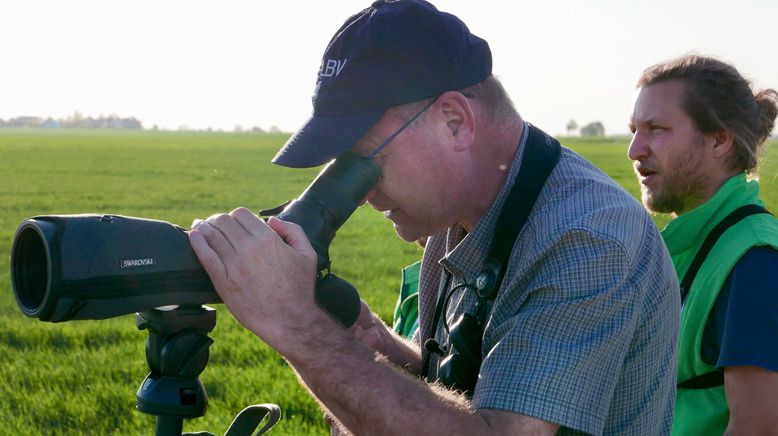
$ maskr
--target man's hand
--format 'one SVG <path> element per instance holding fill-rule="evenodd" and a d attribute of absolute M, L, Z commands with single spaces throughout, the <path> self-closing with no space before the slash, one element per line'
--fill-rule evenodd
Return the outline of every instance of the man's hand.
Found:
<path fill-rule="evenodd" d="M 387 357 L 391 362 L 403 368 L 410 373 L 416 375 L 420 373 L 421 361 L 420 349 L 418 345 L 401 337 L 386 325 L 369 307 L 366 302 L 361 301 L 361 311 L 356 323 L 347 331 L 363 344 Z"/>
<path fill-rule="evenodd" d="M 360 312 L 359 316 L 355 324 L 347 330 L 350 333 L 361 342 L 371 348 L 380 352 L 383 348 L 382 346 L 390 339 L 391 335 L 389 329 L 379 317 L 373 313 L 366 302 L 362 299 Z"/>
<path fill-rule="evenodd" d="M 193 249 L 212 281 L 218 294 L 238 321 L 284 355 L 283 350 L 279 349 L 289 337 L 290 331 L 302 329 L 316 314 L 323 314 L 315 304 L 314 295 L 317 256 L 302 229 L 298 225 L 271 218 L 267 224 L 246 208 L 238 208 L 227 214 L 216 214 L 203 221 L 196 221 L 188 235 Z"/>

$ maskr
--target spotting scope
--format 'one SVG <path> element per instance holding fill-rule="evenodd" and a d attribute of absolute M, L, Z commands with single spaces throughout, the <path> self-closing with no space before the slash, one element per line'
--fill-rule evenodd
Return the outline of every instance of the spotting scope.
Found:
<path fill-rule="evenodd" d="M 103 319 L 170 305 L 197 305 L 221 302 L 212 283 L 191 248 L 185 229 L 165 221 L 108 214 L 36 216 L 23 221 L 17 229 L 12 245 L 11 262 L 11 280 L 16 301 L 25 315 L 45 321 L 56 322 L 84 319 Z M 330 261 L 328 250 L 335 233 L 363 201 L 367 194 L 380 180 L 381 170 L 369 159 L 347 153 L 325 167 L 299 198 L 276 210 L 278 218 L 300 224 L 318 255 L 316 301 L 345 327 L 355 322 L 360 310 L 359 296 L 352 285 L 329 273 Z"/>

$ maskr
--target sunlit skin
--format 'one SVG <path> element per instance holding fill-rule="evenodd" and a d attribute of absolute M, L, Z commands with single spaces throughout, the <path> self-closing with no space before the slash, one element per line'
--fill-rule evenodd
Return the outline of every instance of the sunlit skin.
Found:
<path fill-rule="evenodd" d="M 726 132 L 705 135 L 698 130 L 683 106 L 686 85 L 683 81 L 673 80 L 642 87 L 636 102 L 630 125 L 633 136 L 628 152 L 641 186 L 642 200 L 647 209 L 656 212 L 679 214 L 697 207 L 712 197 L 724 182 L 734 174 L 728 167 L 726 159 L 732 148 L 732 137 Z"/>
<path fill-rule="evenodd" d="M 474 183 L 473 177 L 479 173 L 484 174 L 479 182 L 499 186 L 504 180 L 504 171 L 494 170 L 488 175 L 477 166 L 485 160 L 475 157 L 488 151 L 471 147 L 476 133 L 472 120 L 465 120 L 466 125 L 459 125 L 462 120 L 457 110 L 452 110 L 451 105 L 461 105 L 467 111 L 473 111 L 468 100 L 456 91 L 441 96 L 452 98 L 453 102 L 441 97 L 417 119 L 417 125 L 406 128 L 378 153 L 374 158 L 384 174 L 379 184 L 368 194 L 366 201 L 392 221 L 397 234 L 406 241 L 414 241 L 439 232 L 455 224 L 461 224 L 468 230 L 472 229 L 494 199 L 494 195 L 483 195 L 483 184 Z M 366 157 L 407 121 L 397 110 L 391 108 L 351 151 Z"/>
<path fill-rule="evenodd" d="M 452 159 L 457 157 L 438 148 L 438 144 L 432 142 L 428 130 L 421 127 L 409 127 L 404 130 L 374 157 L 375 162 L 381 169 L 383 174 L 380 182 L 367 196 L 366 201 L 392 222 L 398 235 L 406 241 L 413 241 L 448 226 L 446 217 L 451 218 L 452 214 L 446 209 L 453 194 L 448 187 L 458 185 L 456 179 L 459 175 L 450 173 L 444 170 L 453 167 Z M 376 148 L 397 129 L 401 127 L 405 120 L 394 110 L 389 110 L 375 127 L 368 132 L 352 151 L 361 155 L 367 155 Z M 416 122 L 426 125 L 429 121 L 424 117 L 435 117 L 434 113 L 428 111 Z M 410 147 L 415 149 L 413 153 L 407 152 Z"/>

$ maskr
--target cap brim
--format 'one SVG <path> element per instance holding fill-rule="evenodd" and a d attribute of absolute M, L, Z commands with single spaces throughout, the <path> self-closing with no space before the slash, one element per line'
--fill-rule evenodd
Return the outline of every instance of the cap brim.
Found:
<path fill-rule="evenodd" d="M 317 166 L 328 162 L 352 148 L 382 116 L 385 110 L 381 109 L 343 116 L 312 116 L 301 129 L 294 134 L 278 152 L 272 160 L 272 163 L 293 168 L 304 168 Z"/>

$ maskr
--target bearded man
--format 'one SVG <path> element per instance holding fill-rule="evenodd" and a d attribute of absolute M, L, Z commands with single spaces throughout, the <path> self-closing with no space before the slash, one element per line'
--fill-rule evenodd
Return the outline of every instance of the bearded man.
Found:
<path fill-rule="evenodd" d="M 715 59 L 692 54 L 646 69 L 637 84 L 640 89 L 631 123 L 633 138 L 628 151 L 641 184 L 643 204 L 651 211 L 669 213 L 677 216 L 662 233 L 678 273 L 683 302 L 680 340 L 677 394 L 673 434 L 767 434 L 778 429 L 778 334 L 778 220 L 764 209 L 756 179 L 759 157 L 772 130 L 777 112 L 778 93 L 772 89 L 755 92 L 734 67 Z"/>

